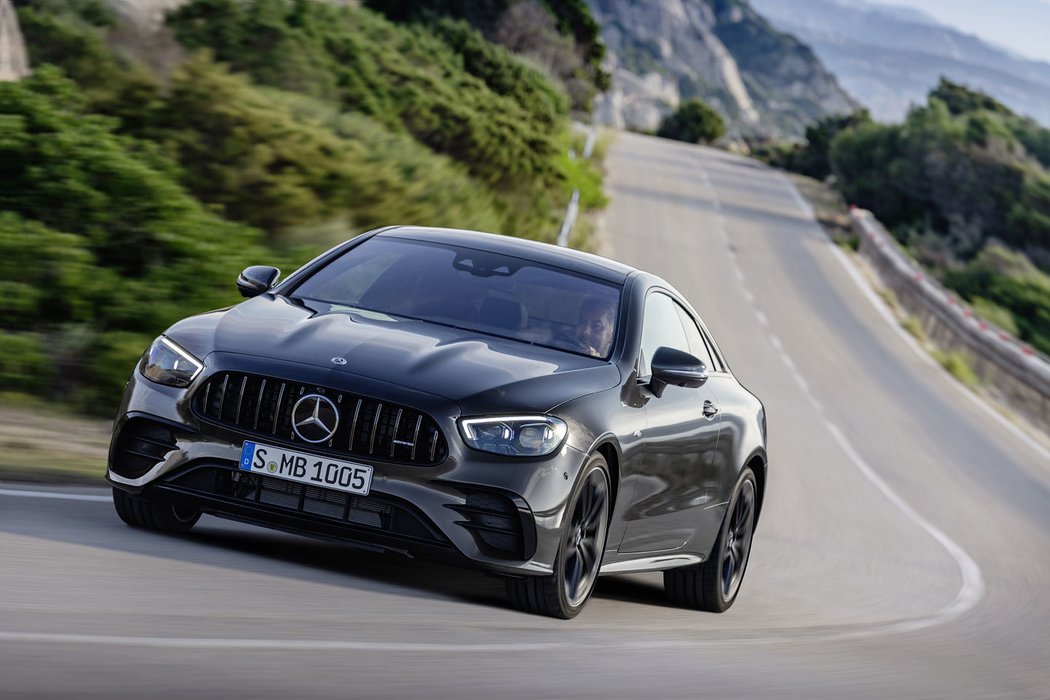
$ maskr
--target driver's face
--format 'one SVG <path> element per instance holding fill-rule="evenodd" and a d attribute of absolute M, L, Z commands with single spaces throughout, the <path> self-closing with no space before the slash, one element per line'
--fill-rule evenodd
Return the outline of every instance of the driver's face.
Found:
<path fill-rule="evenodd" d="M 580 316 L 577 328 L 577 338 L 586 348 L 588 353 L 601 358 L 607 353 L 611 342 L 613 330 L 612 316 L 611 312 L 598 309 L 585 309 Z"/>

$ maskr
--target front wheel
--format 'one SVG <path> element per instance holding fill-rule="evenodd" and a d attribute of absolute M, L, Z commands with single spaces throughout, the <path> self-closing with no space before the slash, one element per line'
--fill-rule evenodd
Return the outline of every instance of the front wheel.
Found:
<path fill-rule="evenodd" d="M 507 593 L 513 607 L 522 611 L 564 619 L 575 617 L 583 608 L 591 594 L 597 579 L 606 542 L 610 505 L 610 491 L 607 462 L 599 453 L 590 458 L 584 468 L 584 473 L 568 509 L 569 516 L 563 523 L 561 541 L 552 575 L 506 580 Z"/>
<path fill-rule="evenodd" d="M 711 557 L 702 564 L 664 571 L 665 594 L 673 604 L 712 612 L 724 612 L 732 606 L 738 593 L 748 562 L 757 514 L 757 490 L 755 476 L 750 468 L 745 468 L 741 474 L 730 500 L 719 535 L 712 550 Z"/>
<path fill-rule="evenodd" d="M 131 494 L 117 488 L 113 488 L 113 500 L 115 509 L 119 517 L 127 524 L 133 527 L 148 529 L 169 533 L 180 534 L 187 532 L 196 524 L 201 514 L 198 509 L 182 507 L 146 498 L 140 495 Z"/>

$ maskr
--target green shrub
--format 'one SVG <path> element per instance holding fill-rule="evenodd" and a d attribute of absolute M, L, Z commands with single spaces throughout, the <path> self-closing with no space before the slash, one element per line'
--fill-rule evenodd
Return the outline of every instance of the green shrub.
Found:
<path fill-rule="evenodd" d="M 708 143 L 722 136 L 725 131 L 725 124 L 723 119 L 714 109 L 697 99 L 691 99 L 683 102 L 675 112 L 665 117 L 655 135 L 663 137 L 691 143 Z"/>
<path fill-rule="evenodd" d="M 11 333 L 0 330 L 0 383 L 6 391 L 14 391 L 36 392 L 45 390 L 49 387 L 53 373 L 45 348 L 44 341 L 37 333 Z"/>
<path fill-rule="evenodd" d="M 395 25 L 370 11 L 302 0 L 195 0 L 170 13 L 168 21 L 180 41 L 189 48 L 211 48 L 219 60 L 265 84 L 338 102 L 344 110 L 363 112 L 392 128 L 404 129 L 432 149 L 464 163 L 472 174 L 491 185 L 507 185 L 538 179 L 550 181 L 552 158 L 557 154 L 548 111 L 521 103 L 522 94 L 502 95 L 464 68 L 464 58 L 438 37 L 420 27 Z"/>
<path fill-rule="evenodd" d="M 1012 335 L 1017 336 L 1019 332 L 1018 327 L 1012 313 L 1007 309 L 983 298 L 979 297 L 975 297 L 970 302 L 975 314 L 980 317 Z"/>
<path fill-rule="evenodd" d="M 926 339 L 925 331 L 920 319 L 914 316 L 906 316 L 901 322 L 902 327 L 917 340 L 921 343 L 924 343 Z"/>
<path fill-rule="evenodd" d="M 976 389 L 980 382 L 969 361 L 966 355 L 960 351 L 934 351 L 933 354 L 938 363 L 960 382 L 971 389 Z"/>
<path fill-rule="evenodd" d="M 946 274 L 944 282 L 972 303 L 982 300 L 1007 311 L 1013 319 L 1012 329 L 1003 317 L 1003 329 L 1015 331 L 1018 337 L 1045 353 L 1050 353 L 1050 276 L 1035 267 L 1022 255 L 997 245 L 989 245 L 970 263 Z M 994 323 L 1000 324 L 995 318 L 988 318 Z"/>
<path fill-rule="evenodd" d="M 0 197 L 0 274 L 16 301 L 1 316 L 4 331 L 18 331 L 20 354 L 39 367 L 39 353 L 47 357 L 46 366 L 66 372 L 73 392 L 87 392 L 104 385 L 112 389 L 116 380 L 106 378 L 116 355 L 108 333 L 135 333 L 139 344 L 185 314 L 225 305 L 237 299 L 232 279 L 247 263 L 266 258 L 257 231 L 222 220 L 206 210 L 164 172 L 151 166 L 157 154 L 144 158 L 142 145 L 114 132 L 115 121 L 84 113 L 85 96 L 54 68 L 43 66 L 19 83 L 0 83 L 0 100 L 6 116 L 0 121 L 0 173 L 5 184 Z M 63 343 L 33 341 L 32 349 L 23 338 L 66 337 L 77 326 L 89 329 L 82 347 L 87 355 L 64 357 Z M 95 351 L 100 347 L 106 360 L 96 360 Z M 129 342 L 120 358 L 130 355 Z"/>

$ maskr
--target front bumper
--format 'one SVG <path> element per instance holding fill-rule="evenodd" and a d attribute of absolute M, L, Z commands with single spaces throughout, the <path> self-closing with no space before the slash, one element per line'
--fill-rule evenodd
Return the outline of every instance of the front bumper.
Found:
<path fill-rule="evenodd" d="M 202 422 L 190 408 L 193 395 L 212 373 L 233 368 L 237 357 L 211 355 L 208 371 L 187 390 L 156 385 L 135 372 L 128 384 L 113 433 L 107 479 L 117 488 L 162 500 L 196 506 L 207 513 L 279 529 L 348 542 L 373 549 L 454 560 L 494 572 L 511 575 L 538 575 L 552 572 L 570 493 L 587 455 L 565 444 L 557 453 L 541 459 L 506 458 L 469 449 L 460 441 L 457 429 L 458 407 L 443 399 L 319 369 L 291 365 L 266 367 L 269 374 L 412 405 L 434 418 L 448 441 L 448 456 L 436 466 L 409 465 L 385 460 L 346 459 L 370 464 L 374 470 L 370 494 L 364 497 L 237 470 L 243 440 L 273 441 Z M 306 445 L 277 443 L 309 453 Z"/>

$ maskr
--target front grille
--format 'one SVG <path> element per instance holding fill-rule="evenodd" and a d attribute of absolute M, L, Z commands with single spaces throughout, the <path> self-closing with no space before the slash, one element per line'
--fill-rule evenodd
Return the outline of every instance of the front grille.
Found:
<path fill-rule="evenodd" d="M 448 541 L 437 528 L 412 506 L 398 499 L 383 495 L 362 496 L 325 488 L 297 483 L 269 476 L 247 473 L 235 469 L 209 465 L 195 467 L 167 478 L 166 482 L 182 491 L 220 499 L 224 501 L 262 506 L 271 511 L 303 515 L 316 522 L 333 522 L 376 529 L 392 535 L 444 545 Z"/>
<path fill-rule="evenodd" d="M 162 423 L 140 417 L 133 417 L 125 421 L 115 442 L 111 456 L 111 468 L 113 472 L 125 478 L 133 479 L 141 477 L 165 458 L 168 453 L 177 449 L 175 435 L 170 427 Z"/>
<path fill-rule="evenodd" d="M 350 393 L 313 385 L 251 374 L 222 372 L 208 379 L 194 396 L 193 409 L 198 416 L 208 421 L 254 435 L 302 444 L 310 450 L 428 466 L 440 463 L 447 455 L 447 444 L 435 421 L 425 414 L 412 408 Z M 331 440 L 321 444 L 308 443 L 301 440 L 292 429 L 292 409 L 301 396 L 310 393 L 322 394 L 334 402 L 341 413 L 337 429 Z"/>

